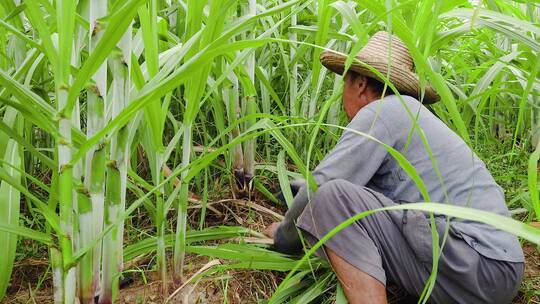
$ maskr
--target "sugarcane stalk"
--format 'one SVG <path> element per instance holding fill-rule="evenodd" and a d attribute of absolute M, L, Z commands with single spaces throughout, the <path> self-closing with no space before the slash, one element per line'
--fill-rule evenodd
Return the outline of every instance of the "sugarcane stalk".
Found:
<path fill-rule="evenodd" d="M 49 250 L 51 263 L 52 267 L 53 285 L 53 295 L 54 303 L 64 303 L 64 289 L 63 266 L 63 260 L 61 251 L 53 246 L 49 248 Z"/>
<path fill-rule="evenodd" d="M 60 226 L 62 230 L 60 237 L 60 244 L 62 253 L 62 257 L 64 265 L 63 274 L 64 303 L 72 303 L 75 301 L 76 279 L 75 267 L 71 266 L 67 266 L 72 259 L 73 251 L 73 246 L 72 242 L 73 236 L 73 223 L 74 219 L 73 214 L 72 170 L 71 159 L 71 119 L 66 117 L 61 117 L 59 121 L 59 133 L 62 136 L 58 143 L 59 179 L 58 189 L 60 206 Z M 67 91 L 61 87 L 58 91 L 59 105 L 64 106 L 67 99 Z"/>
<path fill-rule="evenodd" d="M 176 231 L 176 240 L 174 250 L 174 272 L 173 274 L 175 283 L 180 283 L 183 275 L 183 268 L 185 256 L 186 235 L 187 219 L 187 210 L 189 193 L 188 192 L 188 184 L 183 180 L 187 175 L 188 171 L 184 170 L 181 175 L 181 180 L 179 198 L 179 204 Z M 184 126 L 183 142 L 182 147 L 182 168 L 188 167 L 190 160 L 191 149 L 192 143 L 192 123 L 186 123 Z"/>
<path fill-rule="evenodd" d="M 297 108 L 298 86 L 298 60 L 292 66 L 291 72 L 291 76 L 289 88 L 289 103 L 290 116 L 297 117 Z M 290 46 L 290 58 L 292 62 L 296 54 L 296 46 L 292 44 Z M 291 26 L 293 27 L 297 25 L 297 15 L 292 13 L 291 18 Z M 297 36 L 296 32 L 292 31 L 289 35 L 291 41 L 297 41 Z"/>
<path fill-rule="evenodd" d="M 113 303 L 118 289 L 119 272 L 121 271 L 121 264 L 119 268 L 118 262 L 120 251 L 117 244 L 118 239 L 122 239 L 122 230 L 119 226 L 115 226 L 107 234 L 103 243 L 103 250 L 104 252 L 102 266 L 102 286 L 99 301 L 100 304 L 108 304 Z M 107 164 L 106 212 L 105 223 L 108 226 L 114 224 L 121 214 L 122 181 L 120 169 L 115 161 L 109 161 Z"/>
<path fill-rule="evenodd" d="M 168 294 L 169 280 L 167 274 L 167 265 L 166 244 L 165 240 L 166 232 L 166 223 L 168 210 L 165 207 L 164 188 L 161 186 L 159 190 L 156 194 L 157 213 L 158 215 L 156 222 L 157 230 L 157 257 L 158 271 L 160 275 L 162 283 L 161 288 L 162 294 L 164 295 Z M 157 185 L 161 184 L 163 177 L 161 170 L 165 161 L 163 152 L 158 150 L 156 153 L 154 172 L 156 172 L 155 183 Z"/>
<path fill-rule="evenodd" d="M 251 187 L 251 183 L 254 176 L 255 158 L 255 149 L 256 139 L 252 139 L 245 142 L 244 149 L 244 189 L 245 193 L 249 195 Z M 245 97 L 245 101 L 246 115 L 250 115 L 257 112 L 256 96 L 250 95 Z M 245 130 L 249 129 L 255 123 L 255 119 L 248 119 L 245 124 Z"/>
<path fill-rule="evenodd" d="M 160 275 L 162 283 L 161 291 L 163 295 L 168 294 L 167 262 L 166 260 L 165 227 L 166 212 L 165 207 L 165 201 L 163 197 L 163 188 L 161 188 L 156 195 L 156 210 L 157 248 L 157 259 L 158 271 Z M 154 181 L 156 185 L 161 183 L 162 177 L 161 170 L 163 162 L 163 153 L 158 151 L 156 155 L 154 171 L 155 172 Z"/>
<path fill-rule="evenodd" d="M 145 48 L 145 62 L 147 69 L 149 79 L 153 78 L 159 71 L 159 50 L 158 13 L 159 4 L 157 0 L 150 0 L 146 7 L 139 8 L 139 15 L 141 22 L 141 26 Z M 159 185 L 162 180 L 161 169 L 165 160 L 163 151 L 161 134 L 162 132 L 161 120 L 163 119 L 159 111 L 155 111 L 156 107 L 160 108 L 161 104 L 160 99 L 155 99 L 149 104 L 145 110 L 146 118 L 150 128 L 147 130 L 151 143 L 155 150 L 154 156 L 150 161 L 154 185 Z M 168 294 L 167 261 L 165 246 L 165 225 L 166 213 L 163 195 L 163 188 L 156 193 L 156 216 L 155 221 L 157 232 L 157 256 L 158 272 L 160 273 L 162 284 L 162 294 Z"/>
<path fill-rule="evenodd" d="M 255 147 L 256 139 L 252 139 L 245 142 L 244 151 L 244 189 L 248 194 L 250 190 L 251 181 L 254 175 L 255 155 Z M 244 106 L 246 110 L 246 115 L 254 114 L 256 111 L 256 92 L 254 90 L 245 92 Z M 255 81 L 255 52 L 252 52 L 247 59 L 246 67 L 249 79 L 254 87 Z M 254 16 L 257 14 L 257 5 L 256 0 L 249 0 L 248 5 L 248 14 Z M 252 118 L 245 123 L 245 130 L 255 123 Z M 255 30 L 252 30 L 249 34 L 248 39 L 255 39 Z"/>
<path fill-rule="evenodd" d="M 60 222 L 61 232 L 59 238 L 63 266 L 62 275 L 63 303 L 75 303 L 76 281 L 76 269 L 71 264 L 73 253 L 73 226 L 74 222 L 73 211 L 73 186 L 72 182 L 73 176 L 71 161 L 72 157 L 71 130 L 72 125 L 71 118 L 71 113 L 65 113 L 64 110 L 67 104 L 69 76 L 69 71 L 71 64 L 71 40 L 67 37 L 58 38 L 67 40 L 66 44 L 70 45 L 67 49 L 59 48 L 59 57 L 66 56 L 65 59 L 60 61 L 62 63 L 58 70 L 56 85 L 56 91 L 58 110 L 60 114 L 58 121 L 58 129 L 60 137 L 57 142 L 58 168 L 59 172 L 58 193 L 60 212 Z"/>
<path fill-rule="evenodd" d="M 240 116 L 239 88 L 238 79 L 234 73 L 231 73 L 229 77 L 232 83 L 232 86 L 223 88 L 223 99 L 227 109 L 229 124 L 233 124 Z M 232 158 L 232 163 L 234 183 L 234 191 L 238 196 L 244 189 L 244 156 L 242 146 L 243 145 L 239 144 L 231 147 L 230 151 Z M 232 140 L 240 135 L 240 127 L 237 125 L 231 132 L 230 136 Z"/>
<path fill-rule="evenodd" d="M 84 208 L 84 212 L 90 212 L 91 218 L 85 214 L 80 215 L 81 234 L 93 236 L 92 238 L 84 238 L 81 242 L 81 247 L 85 247 L 94 238 L 98 236 L 103 229 L 104 218 L 105 172 L 106 150 L 102 141 L 101 143 L 89 150 L 86 155 L 85 168 L 86 177 L 85 175 L 84 185 L 89 194 L 91 204 L 90 208 Z M 106 95 L 107 93 L 107 65 L 106 60 L 98 69 L 92 77 L 93 84 L 87 89 L 87 137 L 90 137 L 103 128 L 105 121 Z M 108 0 L 91 0 L 89 4 L 89 25 L 90 23 L 88 51 L 91 55 L 104 32 L 98 20 L 107 15 Z M 94 248 L 92 254 L 92 289 L 93 296 L 99 293 L 100 285 L 100 266 L 102 255 L 101 242 L 98 242 Z M 81 273 L 82 278 L 89 275 L 84 273 L 90 269 L 82 268 Z M 88 290 L 89 288 L 85 286 L 81 290 Z M 86 223 L 81 221 L 90 221 L 92 224 Z M 88 294 L 83 297 L 88 299 Z"/>
<path fill-rule="evenodd" d="M 73 169 L 71 163 L 72 156 L 71 111 L 67 111 L 68 90 L 70 82 L 74 27 L 76 10 L 76 3 L 69 1 L 56 1 L 57 15 L 58 41 L 58 63 L 55 67 L 55 85 L 56 99 L 58 114 L 58 131 L 59 137 L 57 141 L 58 171 L 58 194 L 60 214 L 60 226 L 61 230 L 59 237 L 59 242 L 61 251 L 63 271 L 62 277 L 63 303 L 75 303 L 76 283 L 76 269 L 72 264 L 73 254 L 74 217 L 73 214 Z"/>
<path fill-rule="evenodd" d="M 73 246 L 76 251 L 80 249 L 91 241 L 93 226 L 92 222 L 91 203 L 88 189 L 84 187 L 82 182 L 84 174 L 84 158 L 74 163 L 73 172 L 73 180 L 78 182 L 76 191 L 73 192 L 74 205 L 74 209 L 76 216 L 73 240 Z M 81 303 L 93 303 L 94 296 L 93 285 L 93 261 L 92 252 L 87 252 L 76 266 L 77 280 L 77 295 Z M 71 64 L 76 67 L 80 67 L 80 55 L 82 50 L 87 47 L 87 34 L 88 30 L 82 27 L 78 27 L 73 50 L 72 55 Z M 77 98 L 73 111 L 71 122 L 74 129 L 81 130 L 81 114 L 79 101 Z M 89 14 L 89 3 L 82 6 L 80 14 L 85 16 L 88 20 Z M 69 81 L 73 81 L 72 76 Z"/>
<path fill-rule="evenodd" d="M 92 217 L 92 203 L 87 189 L 82 184 L 77 190 L 77 199 L 79 218 L 79 234 L 78 236 L 80 244 L 89 244 L 93 239 L 93 235 L 88 231 L 93 232 Z M 91 250 L 81 258 L 79 265 L 79 276 L 78 274 L 79 282 L 79 299 L 81 303 L 94 303 L 93 274 L 93 256 Z"/>
<path fill-rule="evenodd" d="M 127 187 L 127 172 L 129 156 L 129 127 L 123 127 L 112 137 L 110 142 L 109 161 L 107 165 L 106 192 L 106 224 L 110 225 L 118 222 L 125 208 Z M 102 291 L 98 302 L 103 304 L 113 303 L 119 288 L 119 280 L 123 265 L 123 233 L 124 229 L 123 221 L 106 235 L 103 248 L 107 254 L 103 256 L 102 279 Z M 110 66 L 113 77 L 111 89 L 112 118 L 117 117 L 128 103 L 131 84 L 130 78 L 131 56 L 131 27 L 130 25 L 117 47 L 122 51 L 110 56 Z"/>
<path fill-rule="evenodd" d="M 332 104 L 328 112 L 327 118 L 328 124 L 335 125 L 339 125 L 339 112 L 341 108 L 341 103 L 336 103 Z M 333 88 L 332 92 L 335 92 L 339 90 L 342 84 L 341 76 L 337 75 L 336 75 L 334 79 Z M 333 127 L 329 127 L 330 132 L 326 135 L 326 140 L 327 146 L 331 144 L 334 138 L 333 139 L 332 132 L 338 131 L 337 130 L 337 128 Z"/>
<path fill-rule="evenodd" d="M 535 147 L 535 143 L 538 143 L 540 140 L 540 109 L 539 111 L 540 103 L 540 98 L 537 96 L 531 96 L 533 103 L 531 103 L 535 106 L 531 107 L 531 147 Z"/>
<path fill-rule="evenodd" d="M 184 128 L 182 151 L 182 160 L 181 165 L 184 169 L 189 166 L 191 157 L 192 141 L 192 131 L 193 125 L 200 107 L 200 102 L 206 83 L 210 71 L 210 67 L 206 67 L 202 70 L 194 74 L 192 79 L 186 83 L 186 107 L 183 124 Z M 178 205 L 176 236 L 174 247 L 174 257 L 173 261 L 174 265 L 173 280 L 177 283 L 181 282 L 183 274 L 183 270 L 185 254 L 185 242 L 188 196 L 188 183 L 185 179 L 189 171 L 184 170 L 181 175 L 181 181 Z M 204 6 L 208 3 L 209 9 L 207 25 L 212 24 L 214 30 L 216 25 L 211 23 L 216 20 L 215 10 L 223 3 L 218 1 L 209 1 L 189 0 L 187 4 L 188 6 L 188 21 L 186 24 L 186 34 L 185 39 L 188 39 L 201 28 Z M 203 47 L 211 42 L 215 31 L 205 31 L 199 47 Z M 194 55 L 196 50 L 194 49 L 188 53 L 187 58 Z M 210 29 L 207 26 L 206 30 Z"/>

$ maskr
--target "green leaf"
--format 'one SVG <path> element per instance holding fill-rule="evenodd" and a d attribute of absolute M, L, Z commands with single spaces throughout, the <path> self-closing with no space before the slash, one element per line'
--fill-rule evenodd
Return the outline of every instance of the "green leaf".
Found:
<path fill-rule="evenodd" d="M 20 236 L 24 238 L 32 239 L 42 243 L 46 245 L 52 246 L 54 244 L 50 236 L 50 235 L 31 229 L 23 227 L 16 225 L 11 225 L 0 223 L 0 231 L 6 233 Z"/>
<path fill-rule="evenodd" d="M 158 73 L 159 68 L 158 43 L 157 12 L 156 1 L 151 1 L 147 7 L 141 7 L 138 11 L 139 18 L 141 23 L 141 27 L 145 53 L 145 62 L 148 73 L 148 78 L 151 79 Z M 163 151 L 163 125 L 165 121 L 165 117 L 163 114 L 162 116 L 160 99 L 158 98 L 149 102 L 144 109 L 146 120 L 146 122 L 150 128 L 149 134 L 151 134 L 151 143 L 157 151 Z"/>
<path fill-rule="evenodd" d="M 4 21 L 0 19 L 0 25 L 10 32 L 14 34 L 14 35 L 30 45 L 42 51 L 44 50 L 40 44 L 33 40 L 29 38 L 23 33 L 18 30 L 14 27 Z"/>
<path fill-rule="evenodd" d="M 340 282 L 337 283 L 336 293 L 336 297 L 335 304 L 348 304 L 343 288 Z"/>
<path fill-rule="evenodd" d="M 59 216 L 52 211 L 47 204 L 43 202 L 24 187 L 20 183 L 20 182 L 13 178 L 5 169 L 0 166 L 0 180 L 10 185 L 26 196 L 30 201 L 32 201 L 39 211 L 45 218 L 47 222 L 56 232 L 61 233 L 62 230 L 60 226 Z"/>
<path fill-rule="evenodd" d="M 278 157 L 277 165 L 278 173 L 278 178 L 281 190 L 286 202 L 287 206 L 290 208 L 292 204 L 294 199 L 290 186 L 289 180 L 287 176 L 287 170 L 285 166 L 285 151 L 283 150 L 279 152 Z"/>
<path fill-rule="evenodd" d="M 77 74 L 73 83 L 68 92 L 68 99 L 66 107 L 64 110 L 65 113 L 71 113 L 80 92 L 110 54 L 120 40 L 131 23 L 139 8 L 145 0 L 129 0 L 122 3 L 121 7 L 114 10 L 114 14 L 107 18 L 106 29 L 92 53 L 82 66 Z"/>
<path fill-rule="evenodd" d="M 538 141 L 535 151 L 531 155 L 529 159 L 528 166 L 528 184 L 529 192 L 531 203 L 536 214 L 536 218 L 540 220 L 540 205 L 538 183 L 538 165 L 540 158 L 540 141 Z"/>
<path fill-rule="evenodd" d="M 17 98 L 19 102 L 29 104 L 38 109 L 43 113 L 48 115 L 52 117 L 56 111 L 46 102 L 40 97 L 14 79 L 8 74 L 2 70 L 0 70 L 0 81 L 2 84 L 13 96 Z"/>
<path fill-rule="evenodd" d="M 0 222 L 7 227 L 18 227 L 20 208 L 20 192 L 14 187 L 2 180 L 0 183 Z M 5 230 L 0 235 L 0 243 L 3 247 L 3 254 L 0 255 L 0 299 L 4 297 L 5 292 L 9 284 L 17 246 L 17 235 Z M 6 151 L 3 159 L 8 163 L 14 167 L 20 167 L 22 163 L 18 146 L 14 140 L 9 140 Z M 21 173 L 11 167 L 7 167 L 6 172 L 15 180 L 21 180 Z M 2 230 L 1 225 L 0 230 Z"/>

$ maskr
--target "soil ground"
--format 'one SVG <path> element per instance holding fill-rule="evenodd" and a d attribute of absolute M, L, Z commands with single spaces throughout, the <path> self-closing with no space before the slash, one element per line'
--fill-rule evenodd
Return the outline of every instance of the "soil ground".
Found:
<path fill-rule="evenodd" d="M 251 270 L 236 270 L 226 273 L 208 277 L 192 282 L 177 290 L 178 286 L 169 286 L 169 294 L 176 293 L 169 303 L 256 303 L 268 298 L 277 287 L 286 274 L 278 272 Z M 19 245 L 30 250 L 36 249 L 35 255 L 43 258 L 25 258 L 18 261 L 14 268 L 12 283 L 8 291 L 8 295 L 1 303 L 9 304 L 46 303 L 52 303 L 51 273 L 48 265 L 46 249 L 40 248 L 31 241 L 22 241 Z M 150 270 L 149 264 L 150 260 L 143 260 L 129 266 L 130 273 L 121 288 L 117 303 L 163 303 L 166 299 L 161 296 L 162 285 L 155 271 Z M 257 212 L 238 205 L 234 206 L 221 204 L 215 204 L 215 211 L 207 215 L 207 225 L 242 225 L 261 232 L 265 226 L 275 220 L 270 213 Z M 513 303 L 540 303 L 540 253 L 536 247 L 527 243 L 523 247 L 526 257 L 526 266 L 524 279 L 518 296 Z M 210 261 L 208 257 L 188 255 L 185 277 L 189 278 Z M 405 294 L 398 289 L 392 288 L 389 292 L 389 299 L 391 303 L 416 303 L 407 299 Z M 283 208 L 276 208 L 274 204 L 268 204 L 260 201 L 256 202 L 268 209 L 283 214 Z M 190 218 L 194 223 L 198 218 L 198 211 L 191 209 Z"/>

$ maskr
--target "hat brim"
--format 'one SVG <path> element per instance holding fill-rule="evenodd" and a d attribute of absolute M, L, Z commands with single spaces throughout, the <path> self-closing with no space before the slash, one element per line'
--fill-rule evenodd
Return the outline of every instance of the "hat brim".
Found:
<path fill-rule="evenodd" d="M 384 83 L 385 81 L 366 66 L 368 65 L 379 72 L 384 76 L 389 75 L 389 80 L 396 88 L 400 94 L 408 95 L 420 100 L 425 104 L 431 104 L 440 100 L 439 96 L 431 86 L 427 85 L 425 88 L 423 100 L 421 98 L 421 88 L 418 76 L 414 73 L 404 68 L 400 62 L 391 62 L 390 68 L 385 60 L 378 58 L 356 58 L 359 60 L 354 60 L 348 71 L 353 71 L 361 75 L 376 79 Z M 346 55 L 341 54 L 329 51 L 321 52 L 320 59 L 321 63 L 327 68 L 333 72 L 342 75 L 344 71 L 345 63 L 347 59 Z"/>

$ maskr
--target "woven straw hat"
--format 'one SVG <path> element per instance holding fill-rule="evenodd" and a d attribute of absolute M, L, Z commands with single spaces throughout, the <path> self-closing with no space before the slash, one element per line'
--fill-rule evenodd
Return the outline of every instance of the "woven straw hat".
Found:
<path fill-rule="evenodd" d="M 413 71 L 413 60 L 405 44 L 396 36 L 390 36 L 386 31 L 380 31 L 373 35 L 368 42 L 360 51 L 356 56 L 357 59 L 377 70 L 386 77 L 390 67 L 389 80 L 401 94 L 409 95 L 420 100 L 421 88 L 418 77 Z M 327 68 L 332 71 L 339 74 L 343 74 L 345 63 L 348 56 L 329 51 L 324 51 L 320 56 L 321 63 Z M 368 77 L 376 79 L 384 83 L 384 81 L 362 64 L 354 60 L 349 69 L 349 70 Z M 429 84 L 425 89 L 423 104 L 430 104 L 440 100 L 438 95 Z M 389 66 L 388 59 L 388 51 L 389 43 L 391 43 L 391 60 Z"/>

